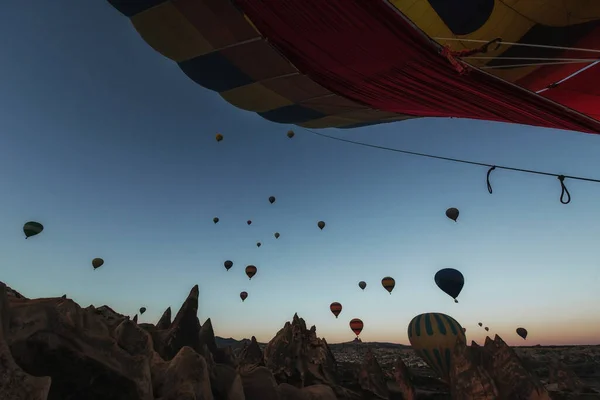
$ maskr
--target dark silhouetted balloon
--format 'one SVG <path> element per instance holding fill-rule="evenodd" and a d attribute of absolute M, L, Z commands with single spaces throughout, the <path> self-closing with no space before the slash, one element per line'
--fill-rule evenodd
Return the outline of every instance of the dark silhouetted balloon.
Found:
<path fill-rule="evenodd" d="M 367 285 L 366 282 L 362 281 L 360 281 L 358 285 L 363 291 L 365 289 Z"/>
<path fill-rule="evenodd" d="M 351 320 L 349 324 L 350 328 L 358 338 L 363 329 L 364 325 L 362 320 L 357 318 L 355 318 Z"/>
<path fill-rule="evenodd" d="M 383 287 L 391 294 L 395 286 L 395 280 L 391 277 L 384 277 L 381 282 Z"/>
<path fill-rule="evenodd" d="M 141 314 L 145 313 L 146 309 L 145 307 L 141 307 L 139 310 L 140 314 Z"/>
<path fill-rule="evenodd" d="M 481 322 L 478 323 L 478 324 L 481 328 L 483 326 Z"/>
<path fill-rule="evenodd" d="M 34 221 L 30 221 L 25 223 L 23 227 L 23 231 L 26 237 L 26 239 L 32 236 L 34 236 L 42 232 L 44 228 L 42 224 Z"/>
<path fill-rule="evenodd" d="M 456 304 L 459 301 L 456 299 L 460 293 L 464 285 L 464 278 L 461 272 L 455 269 L 451 268 L 445 268 L 438 271 L 435 275 L 434 279 L 437 286 L 443 291 L 455 300 Z"/>
<path fill-rule="evenodd" d="M 251 225 L 252 223 L 251 219 L 250 221 L 249 219 L 247 222 L 247 225 Z"/>
<path fill-rule="evenodd" d="M 219 218 L 218 217 L 214 217 L 213 220 L 214 224 L 217 224 L 219 222 Z"/>
<path fill-rule="evenodd" d="M 322 231 L 326 225 L 324 221 L 318 221 L 317 225 Z"/>
<path fill-rule="evenodd" d="M 338 302 L 332 302 L 330 306 L 330 311 L 334 314 L 337 319 L 339 317 L 337 316 L 341 313 L 342 309 L 342 305 Z"/>
<path fill-rule="evenodd" d="M 276 200 L 276 198 L 274 196 L 270 196 L 269 199 L 269 201 L 272 205 Z"/>
<path fill-rule="evenodd" d="M 528 334 L 527 330 L 524 328 L 520 327 L 516 329 L 516 333 L 521 337 L 525 340 Z"/>
<path fill-rule="evenodd" d="M 101 258 L 94 258 L 92 261 L 92 265 L 94 269 L 94 270 L 100 267 L 104 264 L 104 260 Z"/>
<path fill-rule="evenodd" d="M 280 235 L 277 231 L 275 234 L 274 232 L 274 236 L 277 240 L 280 236 Z"/>
<path fill-rule="evenodd" d="M 233 262 L 230 260 L 228 260 L 224 262 L 224 268 L 225 266 L 226 270 L 228 270 L 233 267 Z"/>
<path fill-rule="evenodd" d="M 248 293 L 246 291 L 242 291 L 240 294 L 240 297 L 243 302 L 244 302 L 247 297 L 248 297 Z"/>
<path fill-rule="evenodd" d="M 261 242 L 257 242 L 256 245 L 257 247 L 261 247 Z"/>
<path fill-rule="evenodd" d="M 459 210 L 456 208 L 448 208 L 446 211 L 446 216 L 450 219 L 456 222 L 459 216 Z"/>
<path fill-rule="evenodd" d="M 219 142 L 223 140 L 223 135 L 219 133 L 215 136 L 217 142 Z"/>
<path fill-rule="evenodd" d="M 487 331 L 489 331 L 489 327 L 487 327 L 483 328 Z"/>
<path fill-rule="evenodd" d="M 292 138 L 293 138 L 295 134 L 293 130 L 289 130 L 287 133 L 287 137 L 291 139 Z"/>
<path fill-rule="evenodd" d="M 446 314 L 438 313 L 425 313 L 416 316 L 411 320 L 408 326 L 408 336 L 412 347 L 419 356 L 443 379 L 448 383 L 449 379 L 452 352 L 459 341 L 466 345 L 466 338 L 461 325 L 454 319 Z"/>
<path fill-rule="evenodd" d="M 248 265 L 245 269 L 246 274 L 249 278 L 250 280 L 257 272 L 257 267 L 253 265 Z"/>

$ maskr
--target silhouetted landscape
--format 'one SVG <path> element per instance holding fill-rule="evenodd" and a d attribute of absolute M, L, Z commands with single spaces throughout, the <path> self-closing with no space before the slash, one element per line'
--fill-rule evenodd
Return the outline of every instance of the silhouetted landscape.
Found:
<path fill-rule="evenodd" d="M 137 323 L 137 314 L 132 318 L 118 313 L 107 306 L 82 308 L 68 297 L 30 299 L 0 282 L 0 398 L 4 400 L 114 399 L 141 400 L 201 399 L 232 400 L 487 399 L 600 399 L 600 346 L 509 347 L 498 335 L 481 345 L 457 341 L 452 354 L 449 382 L 442 381 L 410 347 L 391 343 L 364 343 L 357 341 L 330 345 L 318 336 L 315 325 L 309 328 L 304 320 L 295 314 L 268 343 L 258 343 L 255 338 L 239 340 L 216 336 L 210 318 L 201 324 L 197 317 L 199 288 L 195 285 L 173 320 L 169 307 L 156 324 Z"/>

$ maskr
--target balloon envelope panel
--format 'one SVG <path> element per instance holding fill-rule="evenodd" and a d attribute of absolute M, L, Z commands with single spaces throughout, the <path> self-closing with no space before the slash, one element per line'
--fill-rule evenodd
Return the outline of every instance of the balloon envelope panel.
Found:
<path fill-rule="evenodd" d="M 451 317 L 445 314 L 439 313 L 426 313 L 415 316 L 408 325 L 408 334 L 411 345 L 418 355 L 443 379 L 447 381 L 449 377 L 451 359 L 451 355 L 459 337 L 463 343 L 466 343 L 466 338 L 461 325 Z"/>
<path fill-rule="evenodd" d="M 486 42 L 500 37 L 505 44 L 490 47 L 485 54 L 477 54 L 464 60 L 477 67 L 485 67 L 488 73 L 533 91 L 541 90 L 585 67 L 587 63 L 559 62 L 561 59 L 573 59 L 592 58 L 592 53 L 572 50 L 566 48 L 600 49 L 600 1 L 528 0 L 514 0 L 509 3 L 498 0 L 417 0 L 408 2 L 404 0 L 389 0 L 392 4 L 429 36 L 454 50 L 476 49 Z M 552 89 L 545 91 L 542 95 L 600 120 L 599 66 L 590 69 Z M 460 41 L 451 39 L 468 39 Z"/>
<path fill-rule="evenodd" d="M 414 117 L 396 113 L 379 111 L 337 95 L 303 74 L 265 40 L 261 36 L 252 23 L 230 0 L 142 0 L 134 2 L 127 0 L 109 0 L 110 4 L 130 19 L 138 33 L 151 47 L 164 56 L 178 63 L 179 67 L 191 80 L 208 89 L 218 92 L 226 101 L 239 108 L 257 113 L 266 119 L 274 122 L 295 124 L 308 128 L 322 128 L 331 127 L 348 128 L 406 119 Z"/>

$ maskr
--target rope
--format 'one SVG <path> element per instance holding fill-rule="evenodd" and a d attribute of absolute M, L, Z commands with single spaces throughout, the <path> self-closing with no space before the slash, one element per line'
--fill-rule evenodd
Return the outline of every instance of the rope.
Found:
<path fill-rule="evenodd" d="M 600 49 L 577 48 L 573 47 L 555 46 L 550 45 L 532 44 L 500 41 L 497 45 L 516 46 L 527 47 L 546 48 L 551 49 L 566 50 L 587 52 L 596 53 L 600 53 Z M 485 40 L 473 39 L 457 38 L 453 38 L 433 37 L 432 39 L 436 40 L 455 41 L 469 42 L 480 43 L 488 43 L 489 41 Z"/>
<path fill-rule="evenodd" d="M 477 68 L 484 69 L 494 69 L 511 68 L 515 68 L 533 66 L 561 65 L 574 64 L 588 63 L 590 62 L 576 61 L 559 61 L 557 62 L 548 62 L 526 63 L 522 63 L 506 65 L 501 65 L 489 66 L 485 65 Z M 593 65 L 596 61 L 590 61 Z"/>
<path fill-rule="evenodd" d="M 560 61 L 592 63 L 600 60 L 596 58 L 555 58 L 533 57 L 509 57 L 499 56 L 495 57 L 491 56 L 467 56 L 460 58 L 467 59 L 495 60 L 516 60 L 539 61 Z"/>
<path fill-rule="evenodd" d="M 571 196 L 564 182 L 567 179 L 583 181 L 596 183 L 600 183 L 600 179 L 589 178 L 569 175 L 565 175 L 541 171 L 513 167 L 494 165 L 486 163 L 435 155 L 405 150 L 370 144 L 336 137 L 317 132 L 313 130 L 300 127 L 305 131 L 318 136 L 329 139 L 361 146 L 394 152 L 447 161 L 472 165 L 489 167 L 487 174 L 487 185 L 488 191 L 491 195 L 493 191 L 490 181 L 490 175 L 493 170 L 498 169 L 540 175 L 557 177 L 560 182 L 561 188 L 560 202 L 563 204 L 569 204 L 571 200 Z"/>
<path fill-rule="evenodd" d="M 536 92 L 538 94 L 550 89 L 554 88 L 568 80 L 585 71 L 590 68 L 595 67 L 593 66 L 597 65 L 600 61 L 599 59 L 591 64 L 584 67 L 564 78 L 558 81 L 551 84 L 547 87 L 543 89 Z"/>

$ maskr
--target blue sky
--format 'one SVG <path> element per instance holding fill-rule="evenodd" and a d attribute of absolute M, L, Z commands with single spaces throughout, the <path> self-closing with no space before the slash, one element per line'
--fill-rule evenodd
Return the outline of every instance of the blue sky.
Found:
<path fill-rule="evenodd" d="M 600 185 L 568 180 L 573 202 L 566 206 L 559 203 L 560 186 L 557 179 L 497 170 L 492 175 L 494 195 L 488 194 L 485 184 L 486 169 L 375 150 L 320 138 L 298 128 L 273 123 L 230 105 L 215 94 L 193 83 L 172 63 L 142 41 L 127 19 L 103 1 L 58 1 L 38 3 L 35 9 L 20 1 L 4 6 L 0 19 L 3 55 L 0 65 L 0 186 L 0 279 L 29 297 L 70 296 L 82 306 L 105 304 L 132 316 L 141 305 L 148 308 L 141 321 L 155 322 L 168 305 L 176 311 L 194 284 L 200 284 L 199 319 L 212 318 L 217 335 L 241 338 L 253 335 L 266 342 L 296 312 L 331 343 L 354 338 L 347 322 L 356 317 L 364 320 L 363 340 L 407 343 L 406 325 L 418 313 L 436 311 L 450 314 L 466 327 L 468 339 L 482 340 L 480 320 L 511 343 L 522 343 L 513 330 L 525 325 L 531 343 L 596 343 L 600 325 L 600 271 L 597 242 L 600 235 Z M 422 119 L 347 131 L 331 129 L 323 133 L 390 147 L 573 175 L 600 177 L 600 137 L 587 134 L 471 120 Z M 457 305 L 434 285 L 433 274 L 444 266 L 461 269 L 467 281 Z M 28 220 L 38 220 L 47 227 L 41 235 L 26 241 L 20 228 Z M 397 280 L 392 296 L 381 287 L 380 280 L 388 274 Z M 443 216 L 447 207 L 459 207 L 461 215 L 457 225 Z M 259 272 L 250 282 L 242 271 L 247 264 L 257 265 Z M 328 309 L 333 300 L 345 307 L 337 320 Z M 106 264 L 93 272 L 91 258 L 104 257 Z M 227 273 L 221 263 L 233 259 L 234 267 Z M 285 134 L 291 127 L 298 134 L 290 141 Z M 250 295 L 244 304 L 238 297 L 243 289 Z M 363 293 L 356 284 L 362 279 L 369 285 Z M 320 232 L 316 221 L 325 220 L 328 226 Z M 216 143 L 215 133 L 222 132 L 226 140 Z M 274 206 L 267 202 L 270 195 L 278 197 Z"/>

